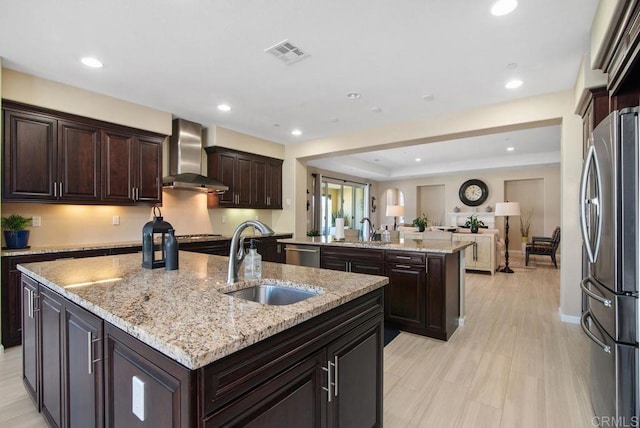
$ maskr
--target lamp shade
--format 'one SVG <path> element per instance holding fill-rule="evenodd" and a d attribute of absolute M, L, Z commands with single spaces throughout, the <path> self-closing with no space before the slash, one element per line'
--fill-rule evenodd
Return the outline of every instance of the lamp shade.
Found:
<path fill-rule="evenodd" d="M 386 207 L 386 216 L 391 217 L 403 216 L 404 214 L 404 206 L 398 205 L 390 205 Z"/>
<path fill-rule="evenodd" d="M 518 202 L 497 202 L 495 210 L 495 216 L 520 216 L 521 214 L 520 206 Z"/>

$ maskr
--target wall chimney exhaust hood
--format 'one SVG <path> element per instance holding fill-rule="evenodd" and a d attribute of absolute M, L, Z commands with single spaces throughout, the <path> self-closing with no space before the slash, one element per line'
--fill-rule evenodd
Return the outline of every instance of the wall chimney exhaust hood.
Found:
<path fill-rule="evenodd" d="M 174 119 L 172 123 L 172 133 L 169 146 L 170 168 L 170 176 L 163 177 L 163 188 L 168 189 L 175 189 L 208 192 L 211 193 L 223 193 L 228 190 L 228 186 L 208 177 L 201 175 L 202 152 L 203 148 L 202 143 L 202 125 L 182 119 Z"/>

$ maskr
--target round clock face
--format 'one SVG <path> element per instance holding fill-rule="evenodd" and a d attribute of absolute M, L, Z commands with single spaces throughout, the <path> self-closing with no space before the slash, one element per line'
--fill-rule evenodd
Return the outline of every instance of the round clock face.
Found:
<path fill-rule="evenodd" d="M 474 179 L 464 182 L 461 186 L 459 192 L 459 197 L 462 203 L 468 206 L 476 206 L 480 205 L 485 202 L 488 196 L 488 187 L 483 181 Z"/>

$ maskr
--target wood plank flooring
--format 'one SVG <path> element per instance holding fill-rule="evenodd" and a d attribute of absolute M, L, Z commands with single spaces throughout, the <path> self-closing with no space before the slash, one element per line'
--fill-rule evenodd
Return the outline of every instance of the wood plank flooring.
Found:
<path fill-rule="evenodd" d="M 541 260 L 534 269 L 523 268 L 516 255 L 513 261 L 516 273 L 510 275 L 498 273 L 494 276 L 481 273 L 467 273 L 466 278 L 467 317 L 465 326 L 459 328 L 448 343 L 403 332 L 385 348 L 384 401 L 384 424 L 385 428 L 426 427 L 539 427 L 590 427 L 593 416 L 588 391 L 588 340 L 576 325 L 562 323 L 558 317 L 560 272 Z M 14 347 L 0 354 L 0 427 L 26 428 L 47 426 L 26 393 L 21 378 L 21 347 Z"/>
<path fill-rule="evenodd" d="M 588 389 L 589 343 L 579 326 L 561 322 L 558 315 L 560 271 L 540 258 L 535 268 L 525 268 L 517 255 L 513 260 L 515 273 L 510 275 L 497 272 L 495 276 L 479 273 L 466 273 L 467 320 L 447 343 L 403 332 L 386 347 L 384 353 L 385 363 L 384 424 L 386 428 L 442 427 L 492 427 L 496 428 L 527 427 L 591 427 L 593 415 Z"/>

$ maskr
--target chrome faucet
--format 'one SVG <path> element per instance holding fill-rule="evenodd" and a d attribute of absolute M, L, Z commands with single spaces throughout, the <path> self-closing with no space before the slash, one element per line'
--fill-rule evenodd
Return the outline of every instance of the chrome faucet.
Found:
<path fill-rule="evenodd" d="M 228 268 L 228 277 L 227 282 L 229 285 L 238 281 L 238 274 L 239 268 L 245 256 L 244 247 L 243 243 L 245 238 L 240 236 L 244 229 L 251 226 L 256 228 L 264 236 L 272 236 L 275 232 L 265 224 L 256 220 L 249 220 L 240 224 L 235 230 L 231 241 Z"/>
<path fill-rule="evenodd" d="M 369 230 L 370 228 L 369 237 L 369 241 L 373 240 L 373 239 L 375 235 L 375 228 L 372 222 L 371 221 L 368 217 L 364 217 L 360 222 L 361 223 L 365 223 L 365 221 L 369 223 Z"/>

